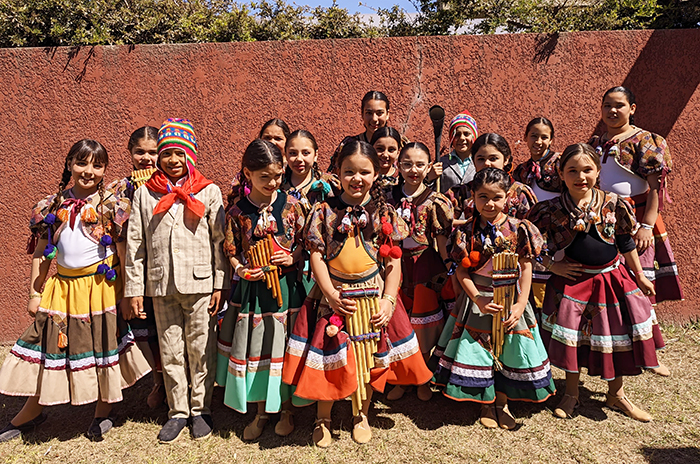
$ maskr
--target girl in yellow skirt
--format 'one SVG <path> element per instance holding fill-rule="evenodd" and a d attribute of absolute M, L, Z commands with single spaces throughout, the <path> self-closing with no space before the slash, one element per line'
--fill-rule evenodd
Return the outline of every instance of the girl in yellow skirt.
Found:
<path fill-rule="evenodd" d="M 109 416 L 113 404 L 122 400 L 122 389 L 131 385 L 151 370 L 148 363 L 135 344 L 131 330 L 117 315 L 117 305 L 122 293 L 120 261 L 117 256 L 118 242 L 123 242 L 125 231 L 123 227 L 130 209 L 129 202 L 104 189 L 103 178 L 108 162 L 107 150 L 98 142 L 86 139 L 74 144 L 68 154 L 57 194 L 47 197 L 34 207 L 30 223 L 32 234 L 30 249 L 33 254 L 28 311 L 36 319 L 14 345 L 0 371 L 0 392 L 6 395 L 29 397 L 21 410 L 0 433 L 0 442 L 20 437 L 21 432 L 41 423 L 45 418 L 42 412 L 44 406 L 67 403 L 81 405 L 97 401 L 94 419 L 87 432 L 89 438 L 99 440 L 114 425 Z M 57 273 L 46 281 L 51 261 L 55 257 L 57 261 Z M 71 189 L 64 190 L 72 178 L 75 183 Z"/>

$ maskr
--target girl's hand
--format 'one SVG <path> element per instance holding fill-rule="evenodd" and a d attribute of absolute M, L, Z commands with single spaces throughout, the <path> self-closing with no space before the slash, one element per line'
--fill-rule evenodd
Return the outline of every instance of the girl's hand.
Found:
<path fill-rule="evenodd" d="M 564 260 L 562 261 L 554 262 L 549 270 L 553 273 L 571 280 L 575 280 L 582 275 L 582 265 L 579 263 L 569 262 Z"/>
<path fill-rule="evenodd" d="M 144 309 L 143 300 L 144 300 L 143 296 L 137 296 L 126 299 L 125 297 L 124 300 L 128 300 L 128 304 L 130 308 L 129 312 L 130 316 L 128 320 L 137 317 L 140 319 L 146 319 L 146 314 Z"/>
<path fill-rule="evenodd" d="M 342 299 L 340 296 L 340 292 L 336 290 L 329 296 L 327 298 L 329 305 L 333 311 L 337 314 L 342 316 L 351 315 L 357 310 L 357 306 L 355 300 L 346 298 Z"/>
<path fill-rule="evenodd" d="M 504 329 L 506 332 L 511 330 L 517 324 L 521 317 L 524 312 L 526 305 L 524 304 L 514 303 L 511 307 L 511 313 L 509 317 L 504 321 Z"/>
<path fill-rule="evenodd" d="M 379 305 L 380 311 L 371 317 L 370 321 L 375 327 L 380 328 L 386 326 L 392 317 L 395 309 L 393 305 L 389 300 L 383 298 L 379 300 Z"/>
<path fill-rule="evenodd" d="M 480 296 L 475 302 L 479 309 L 482 314 L 489 314 L 493 315 L 503 310 L 503 306 L 494 303 L 491 297 Z"/>
<path fill-rule="evenodd" d="M 119 303 L 119 311 L 122 318 L 126 321 L 133 319 L 136 315 L 132 310 L 130 298 L 124 297 Z"/>
<path fill-rule="evenodd" d="M 642 228 L 640 228 L 634 236 L 633 238 L 635 242 L 637 250 L 640 255 L 648 248 L 654 244 L 654 239 L 653 230 Z"/>
<path fill-rule="evenodd" d="M 257 268 L 253 269 L 243 266 L 245 267 L 239 267 L 237 273 L 240 278 L 250 281 L 256 281 L 264 279 L 264 272 L 261 268 Z"/>
<path fill-rule="evenodd" d="M 281 250 L 278 250 L 271 256 L 270 263 L 274 265 L 279 266 L 287 267 L 292 265 L 294 261 L 293 260 L 293 256 Z"/>
<path fill-rule="evenodd" d="M 638 286 L 642 291 L 645 295 L 650 296 L 656 295 L 654 285 L 649 279 L 645 277 L 643 273 L 638 273 L 640 274 L 636 274 L 636 279 Z"/>
<path fill-rule="evenodd" d="M 29 314 L 33 317 L 35 317 L 41 302 L 41 297 L 33 297 L 35 298 L 30 298 L 28 303 L 27 310 Z"/>
<path fill-rule="evenodd" d="M 443 172 L 443 167 L 441 162 L 438 162 L 433 164 L 431 168 L 428 172 L 426 176 L 426 177 L 428 181 L 432 181 L 441 176 Z"/>

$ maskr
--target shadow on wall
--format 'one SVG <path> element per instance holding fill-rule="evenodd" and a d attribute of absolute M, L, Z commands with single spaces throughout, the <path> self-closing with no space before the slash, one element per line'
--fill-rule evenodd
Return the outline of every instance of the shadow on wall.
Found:
<path fill-rule="evenodd" d="M 692 51 L 673 45 L 673 37 L 665 30 L 654 30 L 623 82 L 618 84 L 628 88 L 636 95 L 637 111 L 635 115 L 635 125 L 667 137 L 700 83 L 700 60 L 689 58 L 697 55 Z M 607 130 L 601 119 L 592 135 L 601 135 Z M 614 63 L 594 63 L 597 67 L 614 66 Z M 696 51 L 700 53 L 700 45 Z M 602 99 L 602 94 L 597 98 Z"/>

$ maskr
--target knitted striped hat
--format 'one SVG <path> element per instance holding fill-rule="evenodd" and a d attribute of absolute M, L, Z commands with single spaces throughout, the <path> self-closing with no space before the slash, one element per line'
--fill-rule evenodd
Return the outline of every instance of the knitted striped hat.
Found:
<path fill-rule="evenodd" d="M 449 146 L 451 147 L 454 140 L 457 128 L 461 126 L 465 126 L 469 128 L 475 140 L 478 136 L 478 131 L 477 124 L 475 120 L 467 110 L 455 116 L 452 120 L 449 127 Z"/>
<path fill-rule="evenodd" d="M 192 124 L 189 120 L 181 118 L 168 118 L 162 125 L 158 133 L 158 145 L 157 147 L 159 156 L 165 150 L 171 148 L 179 148 L 185 151 L 188 170 L 191 174 L 194 169 L 197 159 L 197 143 Z"/>

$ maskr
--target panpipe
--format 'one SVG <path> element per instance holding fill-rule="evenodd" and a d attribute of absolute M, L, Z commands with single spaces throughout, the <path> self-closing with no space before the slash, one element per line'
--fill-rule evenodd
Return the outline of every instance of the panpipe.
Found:
<path fill-rule="evenodd" d="M 137 189 L 143 185 L 143 184 L 149 180 L 152 175 L 156 170 L 156 168 L 145 168 L 147 169 L 133 170 L 130 177 L 135 189 Z"/>
<path fill-rule="evenodd" d="M 269 263 L 274 252 L 273 241 L 272 235 L 268 234 L 265 238 L 261 240 L 251 247 L 246 254 L 246 258 L 251 265 L 255 268 L 260 268 L 264 273 L 264 278 L 267 288 L 271 290 L 273 296 L 277 301 L 278 307 L 281 307 L 283 303 L 279 277 L 280 268 Z"/>
<path fill-rule="evenodd" d="M 493 355 L 496 360 L 501 356 L 504 342 L 504 328 L 503 321 L 508 319 L 510 315 L 510 311 L 515 298 L 517 282 L 519 277 L 518 258 L 518 254 L 510 252 L 503 252 L 492 255 L 493 302 L 504 307 L 499 313 L 493 315 L 492 322 L 492 333 L 491 342 L 493 349 Z"/>
<path fill-rule="evenodd" d="M 367 286 L 363 284 L 343 284 L 340 290 L 340 297 L 355 300 L 358 309 L 351 315 L 346 315 L 346 328 L 353 348 L 356 364 L 356 373 L 358 388 L 352 395 L 353 414 L 357 417 L 362 409 L 362 402 L 368 398 L 366 384 L 370 382 L 370 371 L 374 366 L 374 354 L 377 350 L 377 344 L 380 337 L 380 332 L 369 320 L 379 312 L 380 287 L 373 285 Z"/>

